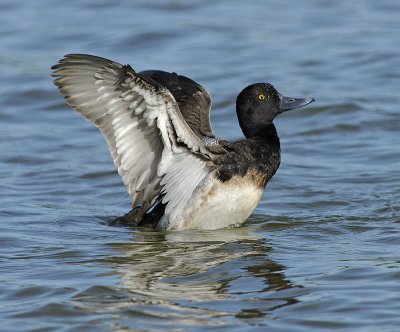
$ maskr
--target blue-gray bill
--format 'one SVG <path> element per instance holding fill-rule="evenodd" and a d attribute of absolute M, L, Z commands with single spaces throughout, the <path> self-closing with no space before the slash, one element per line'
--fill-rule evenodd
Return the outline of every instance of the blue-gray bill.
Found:
<path fill-rule="evenodd" d="M 315 99 L 313 98 L 297 98 L 287 97 L 280 94 L 279 95 L 280 102 L 278 108 L 278 113 L 280 113 L 291 110 L 301 108 L 315 101 Z"/>

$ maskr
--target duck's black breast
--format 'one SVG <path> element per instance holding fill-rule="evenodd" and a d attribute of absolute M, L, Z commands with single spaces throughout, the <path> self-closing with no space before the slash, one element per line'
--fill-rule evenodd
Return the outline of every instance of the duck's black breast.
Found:
<path fill-rule="evenodd" d="M 217 178 L 222 182 L 226 182 L 237 176 L 244 177 L 249 175 L 255 185 L 264 189 L 267 183 L 276 172 L 280 164 L 280 150 L 279 139 L 276 141 L 267 141 L 263 138 L 256 137 L 254 138 L 249 138 L 245 140 L 236 142 L 230 144 L 228 153 L 219 157 L 215 162 L 216 164 L 220 165 L 217 172 Z"/>

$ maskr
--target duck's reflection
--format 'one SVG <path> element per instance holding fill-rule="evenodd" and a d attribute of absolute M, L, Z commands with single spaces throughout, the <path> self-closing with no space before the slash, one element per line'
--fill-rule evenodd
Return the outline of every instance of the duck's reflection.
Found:
<path fill-rule="evenodd" d="M 107 259 L 107 264 L 111 264 L 121 276 L 122 288 L 131 295 L 131 304 L 145 306 L 149 310 L 149 305 L 156 305 L 158 311 L 162 308 L 174 311 L 174 316 L 179 313 L 187 315 L 187 310 L 199 312 L 220 316 L 233 315 L 237 317 L 250 318 L 263 317 L 276 308 L 295 303 L 300 290 L 300 286 L 293 286 L 284 273 L 285 267 L 269 258 L 271 250 L 266 239 L 257 236 L 257 223 L 253 223 L 248 226 L 214 231 L 201 231 L 161 232 L 146 230 L 134 230 L 132 242 L 111 245 L 118 255 Z"/>

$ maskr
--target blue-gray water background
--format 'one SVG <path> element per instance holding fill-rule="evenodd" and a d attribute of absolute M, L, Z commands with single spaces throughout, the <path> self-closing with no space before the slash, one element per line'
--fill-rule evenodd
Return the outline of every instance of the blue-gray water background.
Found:
<path fill-rule="evenodd" d="M 0 331 L 143 331 L 152 330 L 227 331 L 400 331 L 400 326 L 400 2 L 392 0 L 338 1 L 315 0 L 296 2 L 287 0 L 255 1 L 183 1 L 41 0 L 29 1 L 1 0 L 0 8 Z M 107 221 L 130 210 L 130 200 L 115 169 L 102 136 L 67 105 L 52 83 L 50 69 L 65 53 L 91 53 L 132 65 L 137 70 L 160 69 L 178 72 L 194 79 L 208 88 L 213 97 L 212 122 L 217 135 L 227 139 L 241 138 L 234 109 L 235 96 L 247 83 L 270 81 L 284 94 L 296 97 L 313 96 L 318 101 L 306 109 L 287 113 L 275 121 L 282 142 L 282 166 L 269 185 L 260 205 L 244 227 L 210 232 L 188 231 L 166 233 L 108 226 Z"/>

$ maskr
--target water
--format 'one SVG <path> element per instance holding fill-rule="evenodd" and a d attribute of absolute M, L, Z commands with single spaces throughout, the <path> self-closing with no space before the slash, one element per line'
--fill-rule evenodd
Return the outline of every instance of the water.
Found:
<path fill-rule="evenodd" d="M 0 302 L 0 331 L 145 331 L 152 330 L 185 331 L 400 331 L 400 120 L 399 116 L 400 48 L 399 2 L 393 1 L 338 1 L 312 0 L 295 5 L 290 1 L 110 1 L 27 1 L 3 0 L 0 5 Z M 234 110 L 235 95 L 248 83 L 270 80 L 284 95 L 313 96 L 318 101 L 306 109 L 287 113 L 275 121 L 282 141 L 282 166 L 269 185 L 260 205 L 243 228 L 214 231 L 160 232 L 110 226 L 108 220 L 129 211 L 130 200 L 114 168 L 105 143 L 98 131 L 63 103 L 62 97 L 51 82 L 49 67 L 65 54 L 73 52 L 97 54 L 132 66 L 140 70 L 155 68 L 178 72 L 193 78 L 208 88 L 213 97 L 213 128 L 219 136 L 229 139 L 241 138 Z"/>

